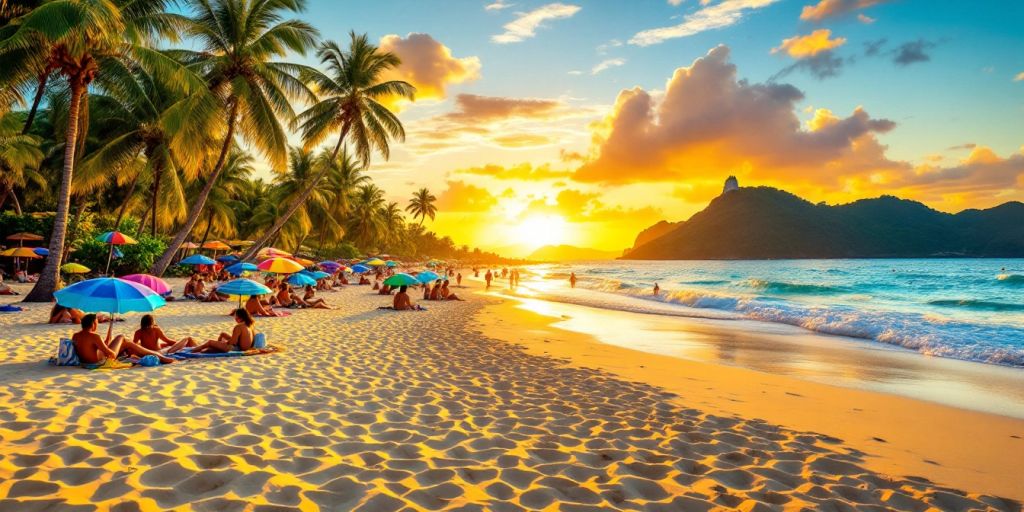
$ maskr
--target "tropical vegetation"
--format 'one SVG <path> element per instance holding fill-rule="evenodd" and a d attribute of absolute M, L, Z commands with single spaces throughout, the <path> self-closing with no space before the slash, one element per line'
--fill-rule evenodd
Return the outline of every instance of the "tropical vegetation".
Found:
<path fill-rule="evenodd" d="M 119 265 L 162 275 L 182 253 L 186 241 L 201 244 L 208 240 L 251 240 L 246 257 L 269 245 L 324 258 L 388 252 L 402 256 L 476 259 L 495 258 L 424 230 L 423 221 L 437 214 L 436 198 L 425 189 L 418 191 L 404 210 L 420 222 L 406 222 L 402 207 L 372 182 L 373 158 L 388 159 L 392 144 L 404 141 L 405 131 L 389 100 L 415 97 L 411 84 L 386 78 L 401 62 L 398 57 L 373 45 L 366 36 L 351 31 L 344 44 L 322 39 L 317 30 L 297 17 L 305 8 L 305 0 L 36 0 L 0 6 L 0 208 L 14 208 L 7 225 L 45 224 L 50 255 L 27 301 L 48 301 L 61 283 L 59 267 L 70 257 L 86 258 L 103 252 L 93 241 L 98 226 L 127 232 L 145 242 L 127 253 Z M 286 60 L 315 51 L 320 68 Z M 301 137 L 299 146 L 288 146 L 289 131 Z M 0 235 L 11 234 L 0 224 Z"/>

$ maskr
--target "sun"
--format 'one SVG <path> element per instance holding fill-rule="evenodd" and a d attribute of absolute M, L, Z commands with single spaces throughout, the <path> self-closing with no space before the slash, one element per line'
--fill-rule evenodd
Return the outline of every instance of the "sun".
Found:
<path fill-rule="evenodd" d="M 568 233 L 568 225 L 564 218 L 558 215 L 546 214 L 535 214 L 527 217 L 512 228 L 512 238 L 516 243 L 534 248 L 549 245 L 565 244 Z"/>

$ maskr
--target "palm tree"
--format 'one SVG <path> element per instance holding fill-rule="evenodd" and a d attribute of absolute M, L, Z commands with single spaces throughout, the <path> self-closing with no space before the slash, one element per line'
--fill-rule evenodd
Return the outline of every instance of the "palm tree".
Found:
<path fill-rule="evenodd" d="M 380 213 L 385 201 L 383 191 L 374 184 L 370 183 L 358 187 L 353 197 L 353 210 L 347 226 L 348 236 L 355 245 L 361 249 L 367 249 L 379 239 L 384 228 L 383 222 Z"/>
<path fill-rule="evenodd" d="M 381 208 L 379 212 L 381 222 L 384 228 L 381 238 L 381 244 L 383 249 L 392 250 L 400 242 L 404 233 L 404 220 L 402 210 L 397 202 L 390 202 Z"/>
<path fill-rule="evenodd" d="M 236 199 L 245 189 L 250 176 L 254 170 L 254 159 L 249 153 L 241 151 L 236 147 L 229 154 L 223 169 L 210 193 L 204 213 L 204 231 L 198 245 L 204 245 L 214 228 L 218 233 L 226 235 L 234 234 L 237 219 L 234 208 Z M 205 187 L 205 183 L 197 184 L 196 192 Z"/>
<path fill-rule="evenodd" d="M 37 137 L 20 133 L 21 119 L 15 114 L 9 113 L 0 117 L 0 211 L 8 198 L 12 197 L 15 210 L 17 214 L 21 215 L 21 207 L 16 194 L 16 188 L 25 188 L 27 184 L 31 183 L 39 187 L 46 187 L 46 181 L 40 173 L 36 170 L 43 158 L 43 153 L 40 147 L 40 141 Z"/>
<path fill-rule="evenodd" d="M 401 61 L 396 55 L 383 51 L 369 42 L 368 37 L 351 32 L 348 51 L 343 51 L 336 42 L 328 41 L 321 44 L 318 52 L 321 62 L 327 66 L 328 74 L 312 71 L 305 73 L 303 78 L 310 82 L 323 99 L 299 115 L 297 121 L 306 148 L 316 147 L 333 133 L 340 132 L 331 157 L 336 158 L 348 136 L 352 136 L 352 145 L 357 155 L 364 165 L 368 165 L 372 151 L 378 151 L 386 161 L 390 156 L 389 140 L 393 138 L 404 142 L 405 131 L 397 116 L 378 100 L 396 96 L 412 99 L 416 88 L 404 81 L 390 80 L 382 81 L 382 76 L 388 71 L 400 65 Z M 309 184 L 304 193 L 295 198 L 276 223 L 249 250 L 243 258 L 250 258 L 278 231 L 309 197 L 329 169 L 325 167 Z"/>
<path fill-rule="evenodd" d="M 7 57 L 34 47 L 45 48 L 46 67 L 66 80 L 70 91 L 64 149 L 64 158 L 48 257 L 38 282 L 24 300 L 30 302 L 49 302 L 59 282 L 59 270 L 63 257 L 74 168 L 79 144 L 79 127 L 84 95 L 92 83 L 114 69 L 139 65 L 146 68 L 157 76 L 186 90 L 202 85 L 195 77 L 171 58 L 147 46 L 154 34 L 173 40 L 177 35 L 173 18 L 164 12 L 165 0 L 118 0 L 70 2 L 58 0 L 44 3 L 18 19 L 16 30 L 0 42 L 0 55 Z M 39 70 L 38 58 L 23 59 L 24 67 Z M 20 70 L 12 70 L 11 75 L 24 75 Z"/>
<path fill-rule="evenodd" d="M 197 41 L 202 50 L 175 50 L 172 54 L 204 77 L 212 94 L 221 100 L 226 115 L 224 136 L 219 153 L 203 188 L 191 206 L 185 222 L 151 270 L 153 275 L 162 275 L 171 262 L 180 245 L 186 240 L 199 219 L 211 191 L 222 171 L 237 129 L 249 145 L 257 149 L 276 168 L 285 167 L 287 159 L 287 138 L 279 118 L 289 122 L 296 117 L 289 101 L 295 99 L 312 103 L 316 101 L 315 96 L 297 76 L 300 72 L 309 72 L 306 66 L 272 60 L 284 56 L 290 51 L 302 54 L 315 45 L 318 32 L 307 23 L 297 20 L 281 20 L 285 11 L 299 12 L 304 9 L 305 0 L 194 0 L 195 14 L 189 18 L 182 18 L 186 34 Z M 183 151 L 176 151 L 177 156 L 184 157 Z"/>
<path fill-rule="evenodd" d="M 300 147 L 291 147 L 289 153 L 290 164 L 286 173 L 279 175 L 275 181 L 274 197 L 277 204 L 282 205 L 294 202 L 295 198 L 304 195 L 310 183 L 320 171 L 320 166 L 325 164 L 323 159 L 315 156 L 313 152 Z M 288 245 L 297 245 L 297 240 L 306 237 L 313 228 L 311 213 L 315 210 L 320 210 L 325 214 L 330 202 L 330 194 L 325 190 L 314 188 L 314 191 L 289 220 L 281 231 L 283 241 Z M 325 215 L 321 215 L 320 221 L 335 224 L 334 220 Z"/>
<path fill-rule="evenodd" d="M 437 199 L 427 188 L 420 188 L 413 196 L 406 207 L 406 211 L 413 215 L 413 218 L 420 217 L 419 224 L 422 226 L 426 216 L 434 220 L 437 210 L 435 203 Z"/>

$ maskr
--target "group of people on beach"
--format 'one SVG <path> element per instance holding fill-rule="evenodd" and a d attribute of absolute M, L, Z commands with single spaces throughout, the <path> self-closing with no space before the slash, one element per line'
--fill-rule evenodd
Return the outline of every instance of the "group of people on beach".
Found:
<path fill-rule="evenodd" d="M 190 353 L 223 353 L 235 351 L 246 351 L 253 348 L 256 334 L 254 329 L 255 321 L 245 308 L 238 308 L 231 313 L 235 323 L 230 333 L 222 331 L 217 338 L 198 343 L 193 337 L 185 337 L 179 340 L 172 339 L 157 325 L 155 317 L 149 313 L 140 319 L 140 328 L 134 332 L 133 338 L 129 340 L 123 335 L 114 336 L 112 324 L 108 329 L 106 337 L 102 337 L 96 332 L 100 317 L 95 314 L 84 314 L 80 321 L 81 329 L 72 336 L 72 342 L 77 356 L 82 364 L 99 364 L 125 357 L 138 357 L 153 356 L 163 364 L 172 364 L 175 360 L 169 356 L 187 347 L 191 347 Z"/>

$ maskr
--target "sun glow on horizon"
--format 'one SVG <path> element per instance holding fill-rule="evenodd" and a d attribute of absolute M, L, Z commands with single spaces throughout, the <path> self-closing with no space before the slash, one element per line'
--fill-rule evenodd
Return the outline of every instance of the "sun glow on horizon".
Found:
<path fill-rule="evenodd" d="M 513 226 L 511 233 L 511 241 L 534 249 L 548 245 L 557 245 L 566 244 L 569 233 L 569 227 L 567 222 L 561 215 L 545 214 L 532 214 Z"/>

